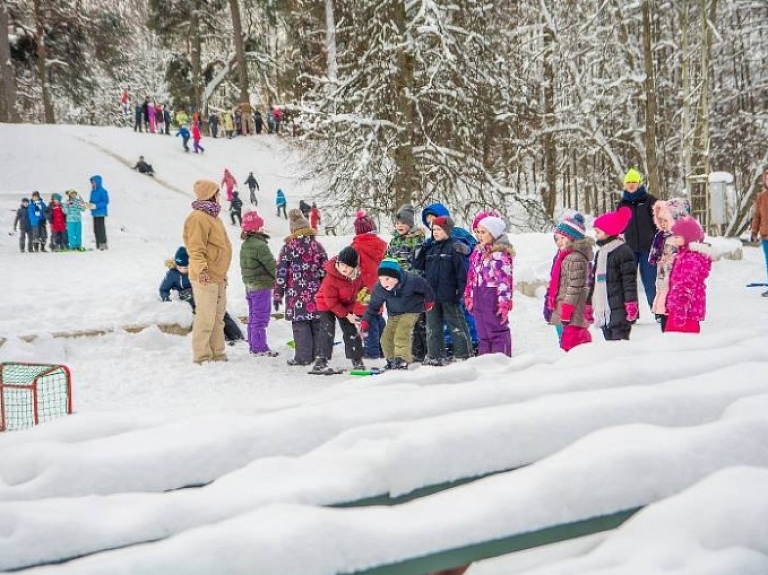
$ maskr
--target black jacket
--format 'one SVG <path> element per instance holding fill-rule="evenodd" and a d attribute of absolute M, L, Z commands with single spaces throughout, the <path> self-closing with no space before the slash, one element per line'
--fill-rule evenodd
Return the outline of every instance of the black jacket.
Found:
<path fill-rule="evenodd" d="M 386 290 L 378 281 L 375 285 L 371 299 L 363 317 L 370 323 L 378 313 L 384 303 L 386 303 L 388 316 L 395 316 L 407 313 L 413 313 L 418 314 L 423 312 L 425 302 L 434 302 L 434 292 L 425 279 L 413 272 L 403 271 L 399 283 L 390 291 Z"/>
<path fill-rule="evenodd" d="M 14 223 L 14 230 L 19 230 L 29 232 L 33 229 L 30 220 L 28 207 L 21 206 L 23 207 L 18 208 L 16 216 Z"/>
<path fill-rule="evenodd" d="M 637 265 L 635 261 L 633 250 L 625 243 L 611 252 L 608 256 L 606 264 L 606 288 L 608 303 L 611 311 L 609 324 L 605 327 L 612 329 L 630 329 L 631 325 L 626 318 L 625 303 L 638 301 L 637 284 Z M 588 301 L 592 305 L 595 281 L 592 281 Z M 593 270 L 597 270 L 597 254 L 593 266 Z"/>
<path fill-rule="evenodd" d="M 628 207 L 632 213 L 632 217 L 624 233 L 625 240 L 633 252 L 650 251 L 657 229 L 653 219 L 653 206 L 658 199 L 647 192 L 645 185 L 641 185 L 633 195 L 625 192 L 617 206 L 617 210 L 622 206 Z"/>
<path fill-rule="evenodd" d="M 253 174 L 249 174 L 248 178 L 243 182 L 251 189 L 259 189 L 259 185 Z"/>
<path fill-rule="evenodd" d="M 468 250 L 467 246 L 450 236 L 448 239 L 439 242 L 435 241 L 427 241 L 418 249 L 414 257 L 414 270 L 422 271 L 428 283 L 435 293 L 437 303 L 459 303 L 463 295 L 467 277 L 466 254 Z"/>

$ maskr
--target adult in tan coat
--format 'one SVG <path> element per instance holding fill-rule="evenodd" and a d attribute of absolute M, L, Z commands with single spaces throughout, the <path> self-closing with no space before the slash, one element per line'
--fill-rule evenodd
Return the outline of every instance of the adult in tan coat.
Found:
<path fill-rule="evenodd" d="M 223 223 L 218 216 L 221 208 L 219 201 L 220 190 L 217 183 L 209 180 L 198 180 L 194 185 L 194 192 L 197 199 L 192 204 L 193 210 L 184 223 L 183 239 L 189 255 L 189 275 L 196 304 L 196 310 L 192 333 L 193 361 L 199 364 L 208 361 L 228 361 L 224 349 L 224 316 L 226 312 L 226 298 L 227 274 L 232 258 L 232 247 Z"/>
<path fill-rule="evenodd" d="M 768 167 L 763 173 L 762 189 L 755 199 L 754 211 L 751 228 L 751 242 L 760 241 L 766 262 L 766 267 L 768 270 Z M 768 298 L 768 290 L 761 295 Z"/>

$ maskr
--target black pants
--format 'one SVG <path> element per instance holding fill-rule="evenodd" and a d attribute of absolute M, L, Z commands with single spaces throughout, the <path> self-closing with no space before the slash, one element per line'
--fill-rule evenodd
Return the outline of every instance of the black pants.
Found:
<path fill-rule="evenodd" d="M 32 229 L 26 230 L 21 229 L 20 234 L 19 243 L 20 249 L 23 253 L 25 250 L 25 237 L 26 239 L 27 251 L 32 253 L 33 249 L 33 234 Z"/>
<path fill-rule="evenodd" d="M 224 335 L 226 341 L 239 341 L 245 339 L 242 331 L 236 321 L 232 318 L 227 311 L 224 316 Z"/>
<path fill-rule="evenodd" d="M 292 321 L 292 327 L 293 337 L 295 346 L 294 362 L 305 364 L 310 364 L 315 358 L 320 356 L 319 349 L 321 323 L 319 319 L 307 321 Z"/>
<path fill-rule="evenodd" d="M 239 225 L 242 225 L 242 218 L 240 210 L 233 210 L 230 212 L 231 220 L 233 226 L 236 222 L 236 218 Z"/>
<path fill-rule="evenodd" d="M 330 361 L 332 356 L 335 333 L 335 325 L 337 320 L 342 331 L 345 348 L 345 354 L 346 358 L 354 361 L 360 361 L 363 357 L 363 343 L 356 326 L 350 322 L 345 318 L 339 318 L 332 312 L 320 312 L 319 323 L 318 336 L 316 342 L 317 349 L 316 358 L 322 358 Z"/>
<path fill-rule="evenodd" d="M 34 251 L 44 251 L 46 242 L 48 237 L 46 223 L 42 221 L 39 225 L 32 226 L 32 230 L 33 242 Z"/>
<path fill-rule="evenodd" d="M 105 223 L 105 216 L 94 216 L 93 219 L 94 231 L 97 249 L 107 248 L 107 239 Z"/>
<path fill-rule="evenodd" d="M 250 195 L 250 203 L 256 206 L 258 203 L 255 192 L 256 192 L 256 190 L 255 186 L 253 187 L 249 187 Z"/>
<path fill-rule="evenodd" d="M 413 333 L 412 352 L 414 359 L 420 361 L 427 355 L 426 317 L 426 313 L 421 313 L 418 318 L 414 327 Z"/>
<path fill-rule="evenodd" d="M 286 220 L 287 219 L 286 206 L 285 204 L 281 204 L 277 206 L 277 215 L 279 218 L 281 211 Z"/>
<path fill-rule="evenodd" d="M 611 328 L 603 327 L 602 329 L 605 341 L 609 341 L 630 340 L 631 325 L 629 328 Z"/>

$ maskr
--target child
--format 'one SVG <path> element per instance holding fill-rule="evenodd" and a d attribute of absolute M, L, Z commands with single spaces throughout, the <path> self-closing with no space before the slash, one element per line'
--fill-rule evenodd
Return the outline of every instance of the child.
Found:
<path fill-rule="evenodd" d="M 706 280 L 710 272 L 714 254 L 707 244 L 703 243 L 704 233 L 698 222 L 692 217 L 686 216 L 677 220 L 670 228 L 679 250 L 675 256 L 669 280 L 669 292 L 666 298 L 666 310 L 668 314 L 665 332 L 700 333 L 700 322 L 706 318 Z"/>
<path fill-rule="evenodd" d="M 320 212 L 315 202 L 313 202 L 310 210 L 309 219 L 310 226 L 316 231 L 318 231 L 319 225 L 321 221 L 321 217 Z"/>
<path fill-rule="evenodd" d="M 358 254 L 360 274 L 365 291 L 360 294 L 363 305 L 367 305 L 371 294 L 377 283 L 378 276 L 377 271 L 380 263 L 386 255 L 387 243 L 377 235 L 377 227 L 375 222 L 365 211 L 361 210 L 356 213 L 354 224 L 355 235 L 351 244 Z M 384 356 L 380 344 L 380 339 L 386 323 L 380 313 L 371 319 L 368 337 L 364 338 L 364 356 L 369 359 L 378 359 Z"/>
<path fill-rule="evenodd" d="M 180 299 L 189 303 L 194 314 L 195 306 L 191 282 L 188 275 L 189 269 L 189 256 L 185 247 L 181 246 L 177 250 L 173 259 L 166 260 L 165 264 L 168 269 L 159 289 L 160 301 L 171 302 L 170 292 L 177 291 Z M 229 345 L 233 345 L 238 341 L 245 340 L 244 336 L 237 323 L 226 311 L 224 317 L 224 336 Z"/>
<path fill-rule="evenodd" d="M 269 349 L 267 342 L 267 327 L 269 322 L 272 297 L 272 288 L 275 282 L 276 272 L 276 261 L 269 248 L 268 244 L 269 236 L 263 233 L 264 220 L 255 211 L 247 212 L 242 221 L 242 232 L 241 237 L 243 242 L 240 254 L 241 273 L 249 308 L 248 337 L 251 355 L 275 357 L 278 353 Z"/>
<path fill-rule="evenodd" d="M 594 270 L 595 277 L 588 300 L 592 307 L 596 325 L 602 329 L 605 341 L 629 340 L 632 325 L 638 319 L 637 266 L 633 251 L 625 242 L 621 236 L 632 217 L 630 209 L 623 206 L 618 211 L 605 213 L 595 220 L 594 227 L 599 248 L 595 259 Z"/>
<path fill-rule="evenodd" d="M 435 293 L 435 306 L 426 313 L 428 357 L 424 360 L 423 365 L 441 366 L 449 364 L 443 333 L 443 324 L 447 323 L 451 334 L 454 357 L 460 360 L 468 359 L 471 353 L 471 347 L 467 325 L 462 309 L 462 301 L 467 279 L 466 257 L 469 251 L 465 244 L 457 241 L 451 235 L 454 227 L 453 220 L 446 216 L 439 216 L 432 219 L 432 237 L 418 253 L 414 261 L 414 269 L 423 271 L 427 281 Z"/>
<path fill-rule="evenodd" d="M 155 175 L 152 165 L 148 164 L 145 160 L 144 156 L 140 156 L 138 160 L 133 169 L 137 170 L 139 173 L 144 174 L 151 176 Z"/>
<path fill-rule="evenodd" d="M 276 198 L 277 216 L 279 217 L 282 210 L 284 218 L 288 219 L 287 215 L 286 210 L 287 203 L 285 195 L 282 189 L 278 189 L 276 193 Z"/>
<path fill-rule="evenodd" d="M 326 251 L 316 238 L 316 233 L 310 226 L 299 210 L 293 208 L 289 213 L 290 235 L 285 238 L 285 244 L 279 253 L 274 291 L 274 308 L 276 312 L 285 298 L 285 319 L 291 321 L 295 351 L 294 358 L 287 360 L 288 365 L 310 365 L 317 355 L 316 351 L 320 323 L 316 300 L 324 270 L 324 266 L 328 259 Z"/>
<path fill-rule="evenodd" d="M 403 204 L 395 215 L 395 230 L 387 248 L 387 257 L 395 259 L 403 270 L 413 271 L 413 259 L 416 252 L 424 244 L 425 234 L 422 228 L 415 226 L 415 210 L 411 204 Z M 412 353 L 414 362 L 422 362 L 427 353 L 426 330 L 426 317 L 423 311 L 414 325 Z"/>
<path fill-rule="evenodd" d="M 33 242 L 33 247 L 35 252 L 41 251 L 46 253 L 45 245 L 47 238 L 46 218 L 47 206 L 42 200 L 38 191 L 34 191 L 31 197 L 31 201 L 28 207 L 28 212 L 30 224 L 32 230 Z"/>
<path fill-rule="evenodd" d="M 369 303 L 360 325 L 361 335 L 367 332 L 372 320 L 377 317 L 382 306 L 386 304 L 388 321 L 381 337 L 381 343 L 386 359 L 385 369 L 408 369 L 408 364 L 413 362 L 412 347 L 413 329 L 421 313 L 432 308 L 434 304 L 434 292 L 425 279 L 415 273 L 404 271 L 395 259 L 385 258 L 378 267 L 378 282 L 374 289 Z"/>
<path fill-rule="evenodd" d="M 232 200 L 230 206 L 230 214 L 232 225 L 236 225 L 235 222 L 236 219 L 241 226 L 243 220 L 242 215 L 242 209 L 243 203 L 239 197 L 239 193 L 235 191 L 232 195 Z"/>
<path fill-rule="evenodd" d="M 65 213 L 61 203 L 62 196 L 58 193 L 53 193 L 49 207 L 48 219 L 51 223 L 51 247 L 52 251 L 63 251 L 67 246 L 67 222 Z"/>
<path fill-rule="evenodd" d="M 250 202 L 253 206 L 257 205 L 256 191 L 259 190 L 259 185 L 257 181 L 254 176 L 253 172 L 249 172 L 249 174 L 245 181 L 249 188 L 250 194 Z"/>
<path fill-rule="evenodd" d="M 469 268 L 463 295 L 466 308 L 475 318 L 479 338 L 478 355 L 501 353 L 511 357 L 512 345 L 508 316 L 513 306 L 513 264 L 515 252 L 506 235 L 504 222 L 500 217 L 488 216 L 478 222 L 476 232 L 480 242 L 471 253 Z"/>
<path fill-rule="evenodd" d="M 181 136 L 182 138 L 183 148 L 185 152 L 189 153 L 189 148 L 188 144 L 190 137 L 190 133 L 188 128 L 184 125 L 180 125 L 180 126 L 176 134 L 175 133 L 176 137 Z"/>
<path fill-rule="evenodd" d="M 228 169 L 225 169 L 221 183 L 221 185 L 225 190 L 226 194 L 226 198 L 228 202 L 232 202 L 233 200 L 235 188 L 238 186 L 236 180 L 232 174 Z"/>
<path fill-rule="evenodd" d="M 204 153 L 205 149 L 200 144 L 202 137 L 198 122 L 194 122 L 192 126 L 192 132 L 193 144 L 195 153 Z"/>
<path fill-rule="evenodd" d="M 656 295 L 652 304 L 652 310 L 660 324 L 662 333 L 666 329 L 667 315 L 665 303 L 669 288 L 669 275 L 672 268 L 675 255 L 678 250 L 671 228 L 675 221 L 681 217 L 690 215 L 690 205 L 687 199 L 681 198 L 674 198 L 667 201 L 658 200 L 653 206 L 654 222 L 659 231 L 655 235 L 649 255 L 649 264 L 656 266 Z"/>
<path fill-rule="evenodd" d="M 29 205 L 30 203 L 28 198 L 23 198 L 17 212 L 13 229 L 20 232 L 19 243 L 21 253 L 25 253 L 25 237 L 26 239 L 27 251 L 31 253 L 33 250 L 33 241 L 32 226 L 30 222 L 29 209 Z"/>
<path fill-rule="evenodd" d="M 476 215 L 473 220 L 471 230 L 478 242 L 479 241 L 478 232 L 478 226 L 480 221 L 486 217 L 491 216 L 501 218 L 501 213 L 494 209 L 486 209 L 479 212 Z"/>
<path fill-rule="evenodd" d="M 585 236 L 585 217 L 578 212 L 562 220 L 555 229 L 554 235 L 558 250 L 552 266 L 550 282 L 545 299 L 545 320 L 556 327 L 561 348 L 566 352 L 581 344 L 592 342 L 588 327 L 592 319 L 592 311 L 587 304 L 590 286 L 591 270 L 591 263 L 593 259 L 593 242 Z"/>
<path fill-rule="evenodd" d="M 67 202 L 62 205 L 66 216 L 68 246 L 70 250 L 83 251 L 82 242 L 82 214 L 87 208 L 85 201 L 78 197 L 78 192 L 70 189 L 67 193 Z"/>
<path fill-rule="evenodd" d="M 318 375 L 329 375 L 337 372 L 327 364 L 332 355 L 335 327 L 337 320 L 342 331 L 346 357 L 351 360 L 353 369 L 364 370 L 362 340 L 357 328 L 358 316 L 365 312 L 365 308 L 359 301 L 357 296 L 363 285 L 359 272 L 359 256 L 355 249 L 349 246 L 342 249 L 337 256 L 330 259 L 325 265 L 326 274 L 322 281 L 316 300 L 319 313 L 319 328 L 316 337 L 316 353 L 314 365 L 308 373 Z"/>

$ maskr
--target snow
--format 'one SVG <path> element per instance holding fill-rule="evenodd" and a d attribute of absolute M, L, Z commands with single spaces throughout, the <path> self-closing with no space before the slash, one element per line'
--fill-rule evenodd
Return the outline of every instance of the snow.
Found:
<path fill-rule="evenodd" d="M 768 310 L 759 290 L 746 290 L 744 284 L 766 277 L 761 252 L 746 247 L 743 260 L 718 260 L 709 281 L 708 317 L 701 335 L 663 334 L 644 308 L 629 342 L 604 342 L 596 331 L 593 343 L 566 354 L 557 349 L 555 332 L 541 320 L 542 298 L 516 294 L 512 321 L 514 357 L 486 356 L 444 368 L 426 368 L 368 378 L 310 376 L 285 364 L 291 331 L 286 321 L 272 321 L 268 336 L 278 358 L 252 358 L 243 344 L 227 348 L 228 364 L 193 366 L 189 338 L 162 332 L 158 325 L 191 325 L 192 315 L 186 302 L 160 303 L 156 290 L 165 272 L 164 262 L 177 249 L 196 178 L 219 179 L 227 166 L 241 182 L 252 169 L 260 183 L 259 207 L 276 254 L 289 228 L 273 211 L 275 189 L 285 190 L 290 209 L 323 187 L 302 178 L 306 160 L 291 140 L 271 136 L 203 141 L 205 155 L 183 154 L 179 139 L 116 128 L 0 125 L 4 146 L 0 151 L 0 226 L 10 231 L 20 198 L 38 188 L 46 201 L 52 192 L 75 188 L 87 196 L 89 175 L 100 173 L 110 194 L 109 250 L 67 254 L 19 254 L 16 236 L 0 244 L 0 261 L 9 274 L 0 306 L 0 360 L 65 363 L 73 372 L 75 414 L 31 429 L 0 434 L 0 570 L 21 569 L 23 573 L 253 573 L 345 573 L 568 521 L 648 505 L 614 532 L 475 564 L 468 573 L 663 573 L 764 573 L 768 567 L 764 516 L 768 510 L 768 376 Z M 546 282 L 554 248 L 550 234 L 514 234 L 516 281 Z M 426 486 L 487 475 L 477 481 L 393 507 L 327 507 L 384 494 L 398 496 Z M 235 253 L 229 281 L 229 311 L 238 317 L 248 313 Z M 159 174 L 154 180 L 129 169 L 142 154 Z M 320 237 L 330 254 L 348 244 L 352 236 Z M 738 249 L 738 241 L 710 238 L 720 255 Z M 90 217 L 85 217 L 83 238 L 93 247 Z M 227 224 L 236 253 L 240 243 L 238 229 Z M 351 214 L 337 214 L 350 230 Z"/>

